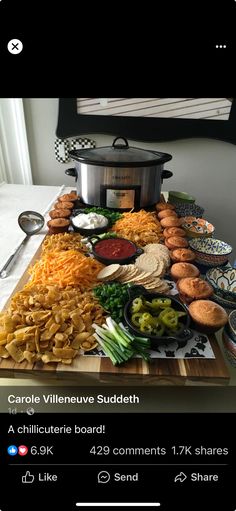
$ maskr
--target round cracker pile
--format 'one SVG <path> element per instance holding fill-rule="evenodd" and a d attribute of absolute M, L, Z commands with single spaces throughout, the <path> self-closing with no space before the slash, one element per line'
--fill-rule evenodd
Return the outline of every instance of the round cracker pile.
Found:
<path fill-rule="evenodd" d="M 102 269 L 97 276 L 98 280 L 105 282 L 112 281 L 118 281 L 121 283 L 133 283 L 137 285 L 143 285 L 146 289 L 162 293 L 168 292 L 169 286 L 167 282 L 161 278 L 165 273 L 170 263 L 169 252 L 167 248 L 163 245 L 157 244 L 149 244 L 144 249 L 144 253 L 137 258 L 134 264 L 123 265 L 115 264 L 109 265 Z"/>
<path fill-rule="evenodd" d="M 169 267 L 171 262 L 170 258 L 170 254 L 169 249 L 165 246 L 166 245 L 153 243 L 154 244 L 147 244 L 144 248 L 144 253 L 151 254 L 152 254 L 159 260 L 163 260 L 165 264 L 165 270 Z"/>

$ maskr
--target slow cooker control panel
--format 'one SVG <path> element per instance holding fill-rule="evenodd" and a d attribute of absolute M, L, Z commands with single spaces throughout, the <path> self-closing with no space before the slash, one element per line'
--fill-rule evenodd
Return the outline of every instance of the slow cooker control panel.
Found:
<path fill-rule="evenodd" d="M 102 207 L 106 207 L 116 209 L 124 209 L 140 208 L 140 199 L 141 187 L 133 185 L 131 186 L 123 185 L 116 186 L 112 185 L 112 187 L 103 185 L 101 187 L 101 203 Z"/>

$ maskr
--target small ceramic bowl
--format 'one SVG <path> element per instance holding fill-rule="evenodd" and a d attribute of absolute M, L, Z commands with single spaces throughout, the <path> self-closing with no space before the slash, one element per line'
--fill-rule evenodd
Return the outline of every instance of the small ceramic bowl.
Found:
<path fill-rule="evenodd" d="M 183 192 L 175 191 L 169 191 L 168 201 L 171 203 L 175 204 L 176 203 L 195 203 L 196 198 L 192 196 L 187 193 Z"/>
<path fill-rule="evenodd" d="M 74 217 L 72 217 L 71 220 L 71 224 L 74 230 L 74 231 L 79 233 L 83 236 L 91 236 L 101 234 L 107 232 L 108 230 L 111 226 L 111 222 L 108 218 L 106 225 L 102 227 L 93 228 L 89 229 L 76 226 L 74 223 Z"/>
<path fill-rule="evenodd" d="M 232 352 L 228 350 L 224 342 L 224 347 L 225 355 L 230 364 L 234 367 L 236 367 L 236 357 L 231 353 Z"/>
<path fill-rule="evenodd" d="M 232 268 L 226 268 L 228 269 L 221 268 L 215 267 L 217 268 L 212 268 L 207 271 L 206 276 L 207 281 L 212 285 L 215 290 L 216 294 L 226 300 L 228 300 L 231 302 L 235 302 L 235 308 L 236 306 L 236 269 Z"/>
<path fill-rule="evenodd" d="M 211 238 L 204 238 L 200 239 L 196 238 L 189 240 L 189 245 L 196 255 L 196 261 L 200 263 L 200 264 L 204 264 L 210 266 L 217 266 L 223 264 L 228 261 L 228 256 L 233 250 L 231 246 L 223 241 L 217 239 Z"/>
<path fill-rule="evenodd" d="M 228 324 L 227 326 L 231 337 L 234 342 L 236 343 L 236 310 L 232 310 L 229 315 L 228 320 Z"/>
<path fill-rule="evenodd" d="M 100 239 L 96 236 L 91 236 L 89 240 L 92 246 L 92 253 L 97 260 L 102 263 L 106 265 L 115 264 L 113 263 L 122 264 L 129 264 L 133 262 L 137 256 L 142 254 L 144 251 L 134 243 L 124 238 L 119 237 L 106 239 Z M 125 247 L 126 249 L 127 255 L 119 256 L 122 252 L 125 253 Z"/>
<path fill-rule="evenodd" d="M 183 223 L 181 227 L 185 230 L 187 237 L 192 238 L 203 238 L 203 237 L 207 238 L 212 236 L 215 230 L 214 226 L 206 220 L 202 218 L 198 218 L 193 216 L 186 216 L 188 217 L 183 217 Z"/>
<path fill-rule="evenodd" d="M 175 210 L 178 216 L 181 217 L 190 216 L 194 216 L 198 218 L 200 218 L 202 217 L 204 212 L 204 208 L 200 206 L 193 203 L 176 203 L 175 208 Z"/>
<path fill-rule="evenodd" d="M 226 311 L 230 312 L 230 311 L 235 309 L 235 302 L 232 302 L 224 299 L 220 296 L 215 293 L 214 293 L 211 298 L 214 301 L 223 307 L 224 307 Z"/>
<path fill-rule="evenodd" d="M 225 348 L 235 357 L 236 360 L 236 345 L 232 340 L 228 332 L 226 327 L 224 327 L 223 331 L 223 335 L 222 335 Z"/>
<path fill-rule="evenodd" d="M 132 313 L 131 308 L 133 299 L 140 296 L 145 299 L 149 301 L 156 298 L 171 298 L 172 303 L 172 307 L 177 311 L 186 313 L 179 321 L 180 329 L 178 333 L 173 332 L 172 334 L 168 334 L 160 336 L 151 334 L 145 332 L 145 337 L 149 338 L 151 342 L 151 348 L 155 350 L 159 345 L 164 344 L 170 344 L 176 340 L 183 343 L 185 345 L 187 340 L 188 340 L 193 336 L 191 329 L 189 328 L 190 322 L 190 316 L 187 307 L 179 301 L 179 300 L 172 296 L 156 293 L 152 293 L 148 291 L 142 286 L 137 285 L 132 287 L 128 289 L 130 300 L 126 304 L 124 310 L 124 318 L 127 325 L 130 331 L 134 333 L 134 335 L 144 335 L 144 333 L 136 326 L 132 323 Z"/>

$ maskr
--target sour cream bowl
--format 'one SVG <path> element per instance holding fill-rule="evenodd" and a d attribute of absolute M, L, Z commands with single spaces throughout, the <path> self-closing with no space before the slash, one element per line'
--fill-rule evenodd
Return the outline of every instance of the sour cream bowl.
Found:
<path fill-rule="evenodd" d="M 101 234 L 108 231 L 107 230 L 111 227 L 111 223 L 109 219 L 103 215 L 91 212 L 92 213 L 80 213 L 72 218 L 71 221 L 74 231 L 78 232 L 82 235 L 87 236 L 91 236 L 95 234 Z"/>

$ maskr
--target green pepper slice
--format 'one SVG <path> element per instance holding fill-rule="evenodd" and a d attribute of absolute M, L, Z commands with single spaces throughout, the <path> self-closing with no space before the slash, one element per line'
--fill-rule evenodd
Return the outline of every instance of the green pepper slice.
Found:
<path fill-rule="evenodd" d="M 150 324 L 144 323 L 140 325 L 140 328 L 141 332 L 151 334 L 153 332 L 153 328 Z"/>
<path fill-rule="evenodd" d="M 135 312 L 133 313 L 139 312 L 143 304 L 142 299 L 141 297 L 137 297 L 132 301 L 132 305 L 131 308 L 132 312 Z"/>
<path fill-rule="evenodd" d="M 142 313 L 137 312 L 137 313 L 132 314 L 131 319 L 132 324 L 140 328 L 140 320 L 142 316 Z"/>
<path fill-rule="evenodd" d="M 155 298 L 151 301 L 153 309 L 159 308 L 163 309 L 171 306 L 171 299 L 167 298 Z"/>
<path fill-rule="evenodd" d="M 169 312 L 164 315 L 163 316 L 162 321 L 164 325 L 168 328 L 172 329 L 177 327 L 178 325 L 178 318 L 175 312 L 176 311 L 171 312 Z M 172 313 L 174 312 L 174 314 Z"/>
<path fill-rule="evenodd" d="M 158 336 L 162 336 L 164 334 L 165 328 L 163 325 L 159 324 L 157 324 L 155 328 L 153 330 L 153 334 Z"/>

